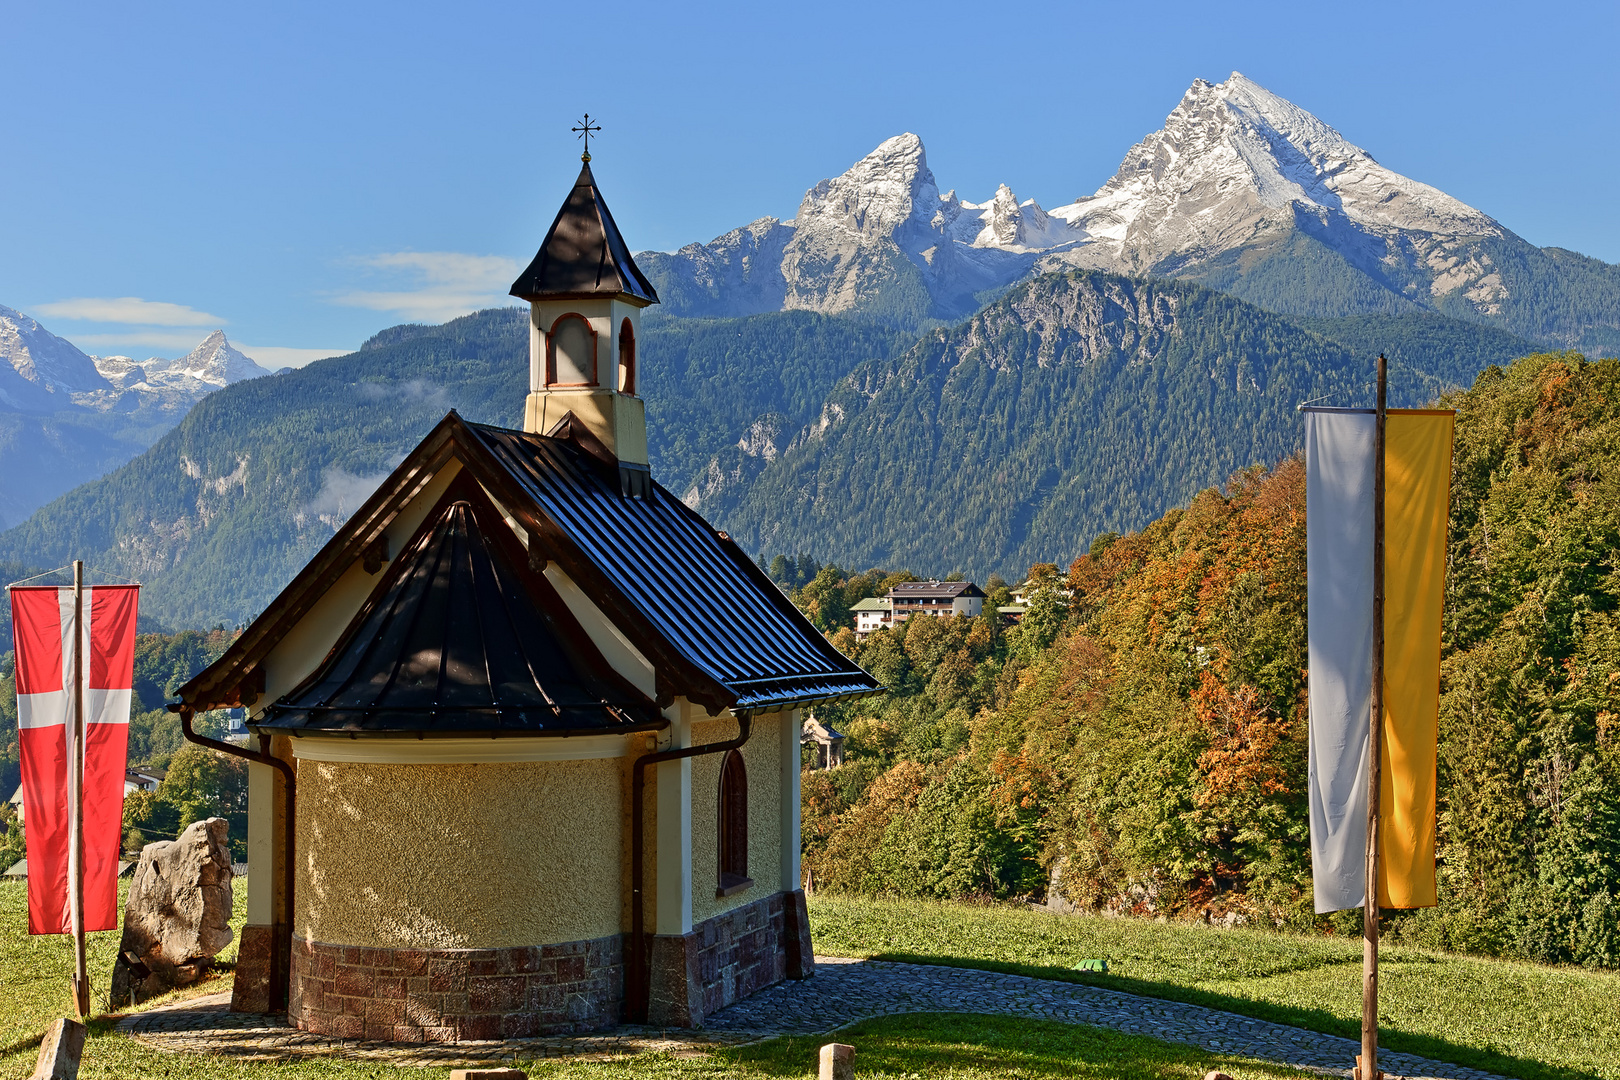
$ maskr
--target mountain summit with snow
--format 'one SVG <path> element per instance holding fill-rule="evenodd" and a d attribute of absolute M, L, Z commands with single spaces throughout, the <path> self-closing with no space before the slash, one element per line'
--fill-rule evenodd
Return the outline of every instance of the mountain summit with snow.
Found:
<path fill-rule="evenodd" d="M 176 360 L 153 358 L 138 362 L 127 356 L 91 356 L 21 312 L 0 305 L 0 477 L 0 526 L 21 520 L 58 495 L 131 459 L 173 426 L 204 396 L 229 384 L 271 374 L 229 343 L 221 330 L 208 335 L 189 355 Z"/>
<path fill-rule="evenodd" d="M 232 383 L 273 374 L 230 344 L 223 331 L 215 330 L 186 356 L 172 360 L 155 357 L 138 362 L 127 356 L 93 357 L 96 367 L 112 386 L 119 390 L 149 394 L 176 393 L 196 398 Z"/>
<path fill-rule="evenodd" d="M 1501 236 L 1504 231 L 1493 219 L 1436 189 L 1389 170 L 1316 117 L 1235 72 L 1224 84 L 1196 80 L 1161 129 L 1131 148 L 1115 175 L 1093 195 L 1053 212 L 1088 235 L 1089 256 L 1149 269 L 1166 259 L 1225 251 L 1248 243 L 1257 227 L 1292 226 L 1302 213 L 1325 224 L 1337 217 L 1368 232 L 1416 232 L 1454 236 Z"/>
<path fill-rule="evenodd" d="M 189 378 L 217 388 L 244 380 L 272 374 L 230 344 L 223 331 L 216 330 L 207 336 L 192 352 L 181 358 L 171 361 L 161 369 L 163 374 L 176 378 Z"/>
<path fill-rule="evenodd" d="M 31 317 L 8 307 L 0 306 L 0 410 L 24 412 L 47 412 L 71 406 L 73 394 L 105 389 L 108 384 L 96 368 L 94 360 L 67 341 L 51 333 Z"/>
<path fill-rule="evenodd" d="M 1558 249 L 1537 249 L 1486 214 L 1438 190 L 1387 168 L 1316 116 L 1235 72 L 1221 84 L 1196 79 L 1161 128 L 1128 150 L 1117 172 L 1093 194 L 1047 210 L 1002 186 L 986 202 L 974 203 L 939 189 L 920 138 L 910 132 L 887 140 L 841 175 L 810 188 L 791 223 L 766 217 L 704 245 L 636 256 L 675 314 L 720 316 L 790 308 L 861 315 L 909 327 L 962 317 L 977 309 L 988 294 L 1034 272 L 1083 267 L 1142 275 L 1188 277 L 1286 314 L 1326 316 L 1428 309 L 1491 321 L 1538 341 L 1600 349 L 1620 346 L 1620 268 Z"/>

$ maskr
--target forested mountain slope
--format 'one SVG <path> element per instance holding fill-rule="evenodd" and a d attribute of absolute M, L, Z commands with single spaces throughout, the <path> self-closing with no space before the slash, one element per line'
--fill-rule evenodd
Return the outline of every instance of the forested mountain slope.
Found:
<path fill-rule="evenodd" d="M 1100 532 L 1139 528 L 1164 510 L 1248 464 L 1276 462 L 1291 453 L 1301 438 L 1295 406 L 1311 398 L 1345 406 L 1370 403 L 1373 348 L 1357 351 L 1241 301 L 1191 284 L 1076 271 L 1028 281 L 957 328 L 932 332 L 902 357 L 863 364 L 838 386 L 815 421 L 770 465 L 736 449 L 718 457 L 685 498 L 753 551 L 806 552 L 849 566 L 889 566 L 1014 576 L 1033 563 L 1074 557 Z M 1445 386 L 1466 385 L 1484 364 L 1504 360 L 1522 343 L 1508 335 L 1472 338 L 1465 323 L 1394 320 L 1383 326 L 1343 323 L 1359 344 L 1382 340 L 1411 347 L 1396 351 L 1393 382 L 1397 403 L 1419 405 Z"/>
<path fill-rule="evenodd" d="M 1408 400 L 1421 401 L 1529 348 L 1508 334 L 1436 316 L 1360 317 L 1325 327 L 1356 342 L 1360 355 L 1289 322 L 1193 286 L 1079 274 L 1027 284 L 970 322 L 929 337 L 900 362 L 907 338 L 869 324 L 800 310 L 718 321 L 650 316 L 644 325 L 641 374 L 655 477 L 755 548 L 858 560 L 906 562 L 924 574 L 1070 556 L 1098 530 L 1139 523 L 1241 464 L 1276 460 L 1294 445 L 1292 406 L 1328 392 L 1347 402 L 1374 348 L 1389 349 Z M 125 467 L 60 499 L 0 538 L 0 560 L 54 567 L 79 556 L 98 569 L 146 581 L 145 612 L 171 628 L 237 623 L 261 608 L 369 493 L 375 483 L 451 407 L 480 422 L 517 424 L 527 380 L 527 323 L 520 309 L 496 309 L 437 326 L 400 326 L 378 334 L 358 353 L 219 390 L 151 450 Z"/>
<path fill-rule="evenodd" d="M 222 331 L 211 334 L 189 355 L 176 361 L 153 357 L 138 363 L 127 356 L 90 356 L 24 314 L 0 304 L 0 530 L 19 523 L 54 498 L 129 461 L 176 424 L 195 402 L 223 385 L 270 374 L 230 345 Z"/>
<path fill-rule="evenodd" d="M 1358 909 L 1320 918 L 1312 912 L 1307 799 L 1305 474 L 1301 458 L 1291 457 L 1269 472 L 1249 469 L 1125 537 L 1102 537 L 1067 569 L 1039 568 L 1030 612 L 1012 629 L 995 619 L 915 619 L 857 643 L 845 628 L 833 640 L 893 689 L 887 697 L 825 707 L 820 716 L 849 735 L 844 766 L 815 773 L 805 786 L 806 861 L 822 888 L 902 896 L 1012 896 L 1055 892 L 1081 908 L 1360 932 Z M 1438 908 L 1385 914 L 1390 936 L 1410 943 L 1620 969 L 1620 361 L 1547 353 L 1485 370 L 1471 388 L 1441 399 L 1457 416 L 1441 664 Z M 807 595 L 837 586 L 837 572 L 826 567 Z"/>
<path fill-rule="evenodd" d="M 174 627 L 237 623 L 258 612 L 372 491 L 376 483 L 452 407 L 473 421 L 520 425 L 528 378 L 528 322 L 522 309 L 483 311 L 438 327 L 402 327 L 380 335 L 358 353 L 227 387 L 206 398 L 154 447 L 116 471 L 63 496 L 0 537 L 0 559 L 53 567 L 80 557 L 101 571 L 144 581 L 143 610 Z M 759 417 L 793 430 L 810 420 L 835 381 L 862 360 L 890 355 L 902 342 L 892 333 L 805 311 L 720 322 L 648 322 L 644 332 L 642 373 L 655 475 L 676 488 L 721 448 L 735 443 Z"/>
<path fill-rule="evenodd" d="M 885 328 L 796 310 L 732 320 L 678 319 L 652 315 L 645 320 L 642 392 L 646 399 L 649 445 L 656 480 L 676 492 L 687 490 L 715 455 L 744 441 L 756 446 L 762 455 L 773 438 L 781 443 L 817 416 L 830 389 L 861 361 L 894 357 L 911 345 L 914 338 Z"/>

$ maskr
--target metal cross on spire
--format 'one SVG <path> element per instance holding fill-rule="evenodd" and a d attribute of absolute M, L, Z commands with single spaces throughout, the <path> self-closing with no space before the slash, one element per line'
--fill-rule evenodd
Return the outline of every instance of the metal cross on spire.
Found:
<path fill-rule="evenodd" d="M 592 133 L 601 131 L 600 125 L 592 125 L 590 115 L 586 113 L 581 123 L 574 126 L 569 130 L 579 133 L 579 137 L 584 139 L 585 146 L 581 161 L 588 163 L 591 159 L 589 151 L 589 140 Z"/>

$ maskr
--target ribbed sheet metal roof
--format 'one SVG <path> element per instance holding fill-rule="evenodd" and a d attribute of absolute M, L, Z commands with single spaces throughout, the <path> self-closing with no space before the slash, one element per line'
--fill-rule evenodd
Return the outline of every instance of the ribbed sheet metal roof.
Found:
<path fill-rule="evenodd" d="M 768 709 L 877 692 L 880 684 L 830 644 L 763 575 L 757 575 L 742 552 L 661 487 L 654 485 L 650 498 L 629 498 L 585 453 L 567 441 L 471 423 L 467 427 L 551 523 L 610 580 L 652 628 L 693 665 L 737 696 L 731 708 L 737 711 Z"/>
<path fill-rule="evenodd" d="M 533 260 L 513 284 L 509 294 L 528 301 L 595 296 L 624 296 L 650 304 L 659 303 L 656 291 L 636 265 L 598 189 L 588 163 L 583 168 Z"/>
<path fill-rule="evenodd" d="M 891 599 L 905 600 L 910 599 L 952 599 L 963 595 L 971 597 L 985 595 L 975 583 L 962 581 L 955 582 L 925 581 L 899 583 L 892 587 L 889 595 Z"/>
<path fill-rule="evenodd" d="M 481 494 L 473 499 L 448 497 L 389 568 L 373 596 L 328 659 L 302 685 L 273 704 L 259 727 L 306 732 L 536 735 L 636 729 L 661 722 L 655 704 L 628 688 L 597 676 L 606 666 L 599 656 L 580 654 L 591 648 L 544 579 L 526 572 L 500 534 L 511 531 Z"/>

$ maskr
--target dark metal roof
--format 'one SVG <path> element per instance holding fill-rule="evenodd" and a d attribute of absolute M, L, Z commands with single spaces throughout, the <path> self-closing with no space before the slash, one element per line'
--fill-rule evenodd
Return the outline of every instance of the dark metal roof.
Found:
<path fill-rule="evenodd" d="M 733 542 L 657 484 L 646 498 L 626 498 L 615 477 L 569 441 L 481 425 L 466 427 L 559 535 L 539 538 L 555 552 L 577 551 L 590 566 L 563 566 L 574 575 L 583 570 L 597 580 L 582 583 L 594 597 L 610 590 L 625 602 L 631 615 L 672 649 L 698 685 L 683 686 L 680 692 L 715 709 L 756 710 L 804 704 L 820 699 L 865 695 L 881 690 L 879 683 L 832 646 Z"/>
<path fill-rule="evenodd" d="M 575 627 L 557 639 L 602 663 L 608 685 L 623 681 L 596 652 L 541 573 L 529 572 L 530 559 L 553 560 L 654 666 L 659 707 L 681 695 L 711 710 L 764 711 L 877 693 L 881 686 L 829 643 L 734 543 L 658 485 L 633 497 L 622 492 L 617 468 L 574 440 L 468 424 L 452 411 L 405 459 L 218 660 L 179 689 L 180 701 L 194 710 L 253 704 L 264 690 L 264 660 L 356 563 L 366 560 L 397 515 L 445 469 L 459 463 L 465 472 L 451 484 L 476 506 L 489 506 L 489 495 L 528 533 L 528 550 L 507 556 L 535 600 L 557 603 L 554 624 Z M 499 528 L 479 529 L 486 541 L 520 544 L 503 517 Z M 351 626 L 334 655 L 359 633 Z"/>
<path fill-rule="evenodd" d="M 513 284 L 509 294 L 527 301 L 593 297 L 625 297 L 651 305 L 659 302 L 655 289 L 638 269 L 594 181 L 589 164 L 585 164 L 532 262 Z"/>
<path fill-rule="evenodd" d="M 655 704 L 609 672 L 543 576 L 532 572 L 508 525 L 474 483 L 456 483 L 393 564 L 325 662 L 303 684 L 273 704 L 257 727 L 317 732 L 537 735 L 632 730 L 661 724 Z"/>
<path fill-rule="evenodd" d="M 900 583 L 893 586 L 889 595 L 891 599 L 953 599 L 959 596 L 980 597 L 986 595 L 972 582 L 952 582 L 926 581 Z"/>

